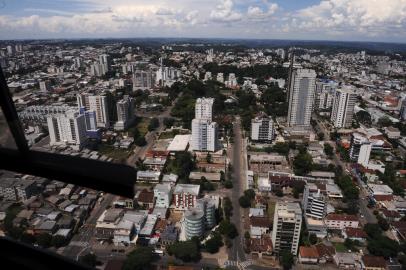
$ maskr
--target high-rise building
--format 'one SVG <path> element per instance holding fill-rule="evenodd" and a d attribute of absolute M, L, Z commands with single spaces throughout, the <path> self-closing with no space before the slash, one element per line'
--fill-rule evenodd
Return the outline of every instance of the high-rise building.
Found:
<path fill-rule="evenodd" d="M 210 120 L 204 119 L 192 119 L 192 135 L 191 146 L 192 150 L 199 151 L 208 151 L 213 152 L 218 149 L 218 144 L 217 140 L 218 132 L 217 133 L 218 128 L 217 123 Z"/>
<path fill-rule="evenodd" d="M 315 104 L 315 109 L 318 110 L 326 110 L 331 108 L 333 104 L 336 88 L 336 83 L 332 81 L 319 81 L 317 82 L 316 83 Z"/>
<path fill-rule="evenodd" d="M 203 234 L 205 230 L 205 217 L 204 210 L 199 208 L 195 208 L 187 210 L 186 209 L 185 215 L 184 213 L 185 225 L 185 235 L 188 240 L 194 237 L 201 237 Z"/>
<path fill-rule="evenodd" d="M 117 121 L 114 126 L 114 129 L 118 130 L 122 130 L 127 129 L 128 125 L 132 119 L 133 117 L 133 100 L 132 98 L 128 96 L 124 96 L 122 100 L 121 100 L 116 103 L 117 111 Z"/>
<path fill-rule="evenodd" d="M 368 138 L 364 135 L 360 133 L 356 132 L 354 132 L 351 136 L 350 151 L 349 153 L 351 160 L 355 161 L 359 161 L 358 160 L 361 154 L 361 160 L 365 160 L 367 155 L 369 161 L 369 154 L 372 148 L 371 143 Z M 364 145 L 369 145 L 369 147 L 362 147 Z M 361 147 L 363 150 L 361 153 Z"/>
<path fill-rule="evenodd" d="M 323 219 L 326 214 L 327 206 L 326 201 L 324 196 L 317 187 L 316 185 L 311 184 L 307 184 L 305 187 L 303 194 L 303 198 L 302 205 L 306 216 L 320 220 Z"/>
<path fill-rule="evenodd" d="M 93 95 L 86 93 L 82 94 L 78 94 L 77 97 L 78 107 L 80 108 L 84 108 L 88 111 L 94 111 L 96 115 L 96 117 L 97 127 L 106 128 L 110 127 L 109 106 L 108 99 L 106 95 Z"/>
<path fill-rule="evenodd" d="M 107 54 L 101 54 L 103 55 L 99 55 L 99 65 L 100 63 L 103 67 L 105 71 L 106 74 L 110 69 L 111 63 L 111 59 L 109 55 Z"/>
<path fill-rule="evenodd" d="M 152 72 L 150 71 L 135 70 L 133 76 L 133 90 L 146 90 L 152 88 L 153 84 L 153 79 Z"/>
<path fill-rule="evenodd" d="M 291 78 L 289 93 L 289 100 L 288 117 L 287 121 L 289 127 L 306 127 L 310 126 L 310 123 L 313 106 L 315 87 L 316 71 L 309 69 L 297 69 L 292 71 Z"/>
<path fill-rule="evenodd" d="M 72 145 L 78 147 L 83 144 L 86 140 L 86 130 L 85 117 L 76 110 L 70 110 L 63 114 L 48 116 L 47 121 L 50 139 L 50 145 Z"/>
<path fill-rule="evenodd" d="M 218 73 L 217 76 L 217 81 L 223 83 L 224 83 L 224 74 L 222 73 Z"/>
<path fill-rule="evenodd" d="M 50 81 L 46 80 L 42 81 L 40 81 L 39 84 L 40 90 L 44 92 L 47 92 L 51 90 L 51 85 Z"/>
<path fill-rule="evenodd" d="M 302 211 L 300 207 L 299 203 L 293 202 L 277 202 L 275 207 L 273 227 L 272 234 L 272 240 L 274 251 L 278 253 L 284 250 L 288 250 L 294 255 L 298 254 L 297 253 L 299 243 L 302 220 Z"/>
<path fill-rule="evenodd" d="M 257 117 L 251 120 L 251 139 L 252 141 L 256 141 L 269 142 L 273 140 L 274 134 L 274 129 L 273 122 L 272 118 L 267 116 L 265 114 L 263 115 L 257 116 Z"/>
<path fill-rule="evenodd" d="M 195 111 L 195 119 L 192 120 L 192 140 L 191 144 L 192 150 L 199 151 L 216 151 L 218 144 L 217 140 L 218 132 L 218 127 L 216 122 L 212 122 L 212 109 L 214 102 L 214 98 L 199 98 L 196 100 Z"/>
<path fill-rule="evenodd" d="M 214 103 L 214 99 L 212 98 L 199 98 L 196 100 L 195 109 L 195 119 L 199 119 L 212 120 L 212 108 Z"/>
<path fill-rule="evenodd" d="M 336 128 L 350 127 L 352 124 L 352 120 L 354 112 L 354 108 L 357 96 L 353 90 L 349 87 L 344 86 L 336 91 L 332 111 L 331 116 L 331 120 L 333 124 Z"/>

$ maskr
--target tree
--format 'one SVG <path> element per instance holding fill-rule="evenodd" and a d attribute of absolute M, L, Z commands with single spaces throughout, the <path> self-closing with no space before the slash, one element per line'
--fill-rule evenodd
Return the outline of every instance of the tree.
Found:
<path fill-rule="evenodd" d="M 212 164 L 212 157 L 210 153 L 207 153 L 206 158 L 206 162 L 210 164 L 211 162 Z"/>
<path fill-rule="evenodd" d="M 254 190 L 253 189 L 249 189 L 244 191 L 244 196 L 246 196 L 249 200 L 253 200 L 255 198 L 255 194 L 256 195 Z"/>
<path fill-rule="evenodd" d="M 249 231 L 246 231 L 244 234 L 244 238 L 246 239 L 250 239 L 250 235 Z"/>
<path fill-rule="evenodd" d="M 153 260 L 153 248 L 151 247 L 137 247 L 137 248 L 129 253 L 123 267 L 123 270 L 140 270 L 149 269 L 151 268 L 151 264 Z"/>
<path fill-rule="evenodd" d="M 294 263 L 294 258 L 292 254 L 289 250 L 282 250 L 280 254 L 280 262 L 283 267 L 284 270 L 288 270 L 291 269 Z"/>
<path fill-rule="evenodd" d="M 227 197 L 226 196 L 223 200 L 223 208 L 224 214 L 227 220 L 228 219 L 231 217 L 233 208 L 231 200 Z"/>
<path fill-rule="evenodd" d="M 149 125 L 148 126 L 148 131 L 152 131 L 159 127 L 159 120 L 156 118 L 152 118 L 150 121 Z"/>
<path fill-rule="evenodd" d="M 319 141 L 323 141 L 324 139 L 324 133 L 320 132 L 317 134 L 318 138 Z"/>
<path fill-rule="evenodd" d="M 301 150 L 297 156 L 295 158 L 293 162 L 293 165 L 294 173 L 297 175 L 303 176 L 309 173 L 312 169 L 313 161 L 311 155 L 305 150 Z"/>
<path fill-rule="evenodd" d="M 201 257 L 199 245 L 199 240 L 197 239 L 194 239 L 190 240 L 181 242 L 177 242 L 169 246 L 167 250 L 170 255 L 174 255 L 176 258 L 180 259 L 185 262 L 196 261 L 200 260 Z"/>
<path fill-rule="evenodd" d="M 311 245 L 315 245 L 317 243 L 318 239 L 316 234 L 312 233 L 310 234 L 309 235 L 309 241 Z"/>
<path fill-rule="evenodd" d="M 225 188 L 229 189 L 233 188 L 233 184 L 232 181 L 229 180 L 225 181 L 225 185 L 224 183 Z"/>
<path fill-rule="evenodd" d="M 367 111 L 361 110 L 355 114 L 355 119 L 360 123 L 364 125 L 369 126 L 372 124 L 371 116 Z"/>
<path fill-rule="evenodd" d="M 222 220 L 219 225 L 219 232 L 223 235 L 227 236 L 229 238 L 234 239 L 237 235 L 238 237 L 238 232 L 234 224 L 230 222 L 231 221 L 224 219 L 226 220 Z"/>
<path fill-rule="evenodd" d="M 381 127 L 387 127 L 391 125 L 392 125 L 392 121 L 386 116 L 382 116 L 384 117 L 379 118 L 377 124 Z"/>
<path fill-rule="evenodd" d="M 66 237 L 59 235 L 57 235 L 52 238 L 51 245 L 57 248 L 64 246 L 69 242 L 67 240 Z"/>
<path fill-rule="evenodd" d="M 324 151 L 327 156 L 332 157 L 334 153 L 334 149 L 329 143 L 325 143 L 324 146 Z"/>
<path fill-rule="evenodd" d="M 223 243 L 221 234 L 217 232 L 213 232 L 212 235 L 212 237 L 208 240 L 206 241 L 205 246 L 206 251 L 213 254 L 218 252 L 220 247 L 223 246 Z"/>
<path fill-rule="evenodd" d="M 47 248 L 51 246 L 52 237 L 53 236 L 47 233 L 43 233 L 38 235 L 36 241 L 38 244 L 39 245 L 45 248 Z"/>
<path fill-rule="evenodd" d="M 84 255 L 79 258 L 79 262 L 80 262 L 86 265 L 94 268 L 95 267 L 97 263 L 97 259 L 96 255 L 92 253 L 87 253 L 89 254 Z"/>
<path fill-rule="evenodd" d="M 175 119 L 173 118 L 169 118 L 167 117 L 163 119 L 163 124 L 164 124 L 166 128 L 171 128 L 175 122 Z"/>
<path fill-rule="evenodd" d="M 146 145 L 147 143 L 144 137 L 138 136 L 140 137 L 137 137 L 134 141 L 134 142 L 137 146 L 142 147 Z"/>
<path fill-rule="evenodd" d="M 239 198 L 239 203 L 242 208 L 249 208 L 251 205 L 251 200 L 246 196 L 244 195 Z"/>

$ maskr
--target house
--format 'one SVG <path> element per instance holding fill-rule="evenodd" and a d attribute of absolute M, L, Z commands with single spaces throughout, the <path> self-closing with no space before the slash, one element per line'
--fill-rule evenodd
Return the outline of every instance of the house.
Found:
<path fill-rule="evenodd" d="M 170 173 L 172 174 L 167 174 L 163 175 L 162 182 L 163 183 L 169 183 L 173 186 L 175 185 L 179 177 L 177 176 L 179 175 L 174 174 Z"/>
<path fill-rule="evenodd" d="M 347 227 L 358 228 L 359 224 L 359 221 L 357 216 L 356 215 L 338 214 L 330 214 L 326 216 L 325 221 L 326 224 L 328 229 L 337 229 L 342 230 Z"/>
<path fill-rule="evenodd" d="M 343 230 L 343 237 L 346 238 L 353 240 L 356 240 L 361 242 L 365 242 L 367 238 L 367 234 L 360 228 L 356 228 L 348 227 Z"/>
<path fill-rule="evenodd" d="M 361 260 L 357 254 L 353 253 L 351 253 L 337 252 L 334 256 L 334 261 L 335 265 L 341 269 L 349 269 L 360 270 L 361 268 Z"/>
<path fill-rule="evenodd" d="M 122 219 L 115 227 L 114 229 L 113 236 L 113 241 L 114 245 L 127 245 L 131 243 L 132 237 L 134 233 L 134 225 L 135 224 L 130 221 Z"/>
<path fill-rule="evenodd" d="M 401 216 L 398 211 L 392 210 L 383 209 L 379 212 L 381 212 L 381 216 L 389 222 L 389 223 L 395 221 L 399 221 L 401 218 Z"/>
<path fill-rule="evenodd" d="M 272 255 L 273 249 L 272 241 L 270 236 L 264 236 L 260 238 L 252 238 L 247 241 L 248 243 L 248 248 L 251 254 L 252 259 L 253 258 L 260 258 L 269 257 Z"/>
<path fill-rule="evenodd" d="M 56 222 L 54 221 L 43 221 L 45 222 L 41 222 L 35 226 L 34 230 L 34 234 L 44 234 L 42 233 L 52 234 L 56 232 L 58 228 Z"/>
<path fill-rule="evenodd" d="M 150 170 L 146 171 L 138 171 L 137 174 L 137 182 L 153 183 L 157 183 L 159 182 L 159 178 L 161 174 L 161 172 L 159 171 L 155 171 Z"/>
<path fill-rule="evenodd" d="M 299 249 L 299 253 L 298 258 L 300 263 L 307 264 L 317 264 L 319 259 L 319 254 L 317 248 L 314 246 L 306 247 L 308 246 L 300 246 Z"/>
<path fill-rule="evenodd" d="M 164 208 L 168 208 L 170 205 L 172 197 L 172 188 L 171 184 L 167 183 L 163 183 L 161 184 L 157 184 L 154 188 L 154 192 L 155 206 L 157 207 Z"/>
<path fill-rule="evenodd" d="M 221 173 L 215 172 L 191 172 L 189 176 L 189 179 L 192 180 L 201 180 L 202 177 L 209 181 L 219 182 L 221 179 Z"/>
<path fill-rule="evenodd" d="M 336 252 L 334 247 L 332 246 L 326 246 L 325 244 L 321 243 L 316 245 L 315 246 L 319 255 L 319 263 L 323 263 L 332 262 L 334 261 L 334 257 Z"/>
<path fill-rule="evenodd" d="M 401 136 L 400 130 L 399 129 L 395 127 L 389 126 L 390 127 L 385 127 L 384 129 L 384 133 L 386 134 L 389 139 L 399 139 Z"/>
<path fill-rule="evenodd" d="M 393 231 L 397 233 L 395 234 L 398 239 L 398 240 L 402 240 L 405 241 L 406 239 L 406 221 L 395 221 L 397 222 L 392 222 L 391 225 Z"/>
<path fill-rule="evenodd" d="M 98 219 L 96 223 L 96 230 L 95 234 L 97 239 L 112 239 L 114 236 L 114 232 L 118 223 L 119 223 L 124 213 L 124 209 L 111 208 L 106 210 L 102 213 L 102 214 Z"/>
<path fill-rule="evenodd" d="M 161 244 L 166 247 L 167 246 L 172 244 L 176 242 L 178 238 L 178 232 L 177 228 L 173 225 L 168 225 L 162 233 L 161 232 L 160 238 Z"/>
<path fill-rule="evenodd" d="M 263 208 L 250 208 L 249 211 L 249 217 L 263 217 L 265 212 Z"/>
<path fill-rule="evenodd" d="M 385 270 L 387 269 L 387 265 L 386 260 L 382 257 L 380 256 L 364 255 L 361 262 L 362 264 L 362 269 L 367 270 Z"/>
<path fill-rule="evenodd" d="M 251 238 L 261 238 L 263 235 L 268 234 L 270 233 L 270 229 L 272 224 L 268 217 L 263 217 L 254 216 L 250 217 L 250 234 Z"/>
<path fill-rule="evenodd" d="M 154 206 L 154 192 L 149 191 L 145 189 L 142 190 L 137 192 L 135 198 L 138 204 L 142 207 L 148 209 L 152 209 Z"/>

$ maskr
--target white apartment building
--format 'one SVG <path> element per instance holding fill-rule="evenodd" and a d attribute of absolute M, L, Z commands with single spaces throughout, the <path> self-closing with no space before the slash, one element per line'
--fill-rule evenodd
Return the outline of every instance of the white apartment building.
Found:
<path fill-rule="evenodd" d="M 108 105 L 108 100 L 107 96 L 103 95 L 91 95 L 87 93 L 83 93 L 85 94 L 78 94 L 77 97 L 77 101 L 79 108 L 84 108 L 88 111 L 94 111 L 96 115 L 97 128 L 98 127 L 103 128 L 107 128 L 111 125 L 110 124 Z"/>
<path fill-rule="evenodd" d="M 278 253 L 283 250 L 289 250 L 293 255 L 297 254 L 300 236 L 301 227 L 302 223 L 302 211 L 300 207 L 299 203 L 293 202 L 277 202 L 275 208 L 274 220 L 273 222 L 272 239 L 273 247 L 275 252 Z"/>
<path fill-rule="evenodd" d="M 324 196 L 316 186 L 312 184 L 307 184 L 304 189 L 302 205 L 306 216 L 320 220 L 323 219 L 326 213 L 327 208 L 327 204 Z"/>
<path fill-rule="evenodd" d="M 309 69 L 297 69 L 292 72 L 289 93 L 289 100 L 288 117 L 287 121 L 289 127 L 306 127 L 310 126 L 311 114 L 312 114 L 315 91 L 315 87 L 316 71 Z"/>
<path fill-rule="evenodd" d="M 208 151 L 213 152 L 218 149 L 218 144 L 217 140 L 218 134 L 217 129 L 218 131 L 218 126 L 216 122 L 213 122 L 209 120 L 201 119 L 192 119 L 192 127 L 191 146 L 192 150 L 199 151 Z"/>
<path fill-rule="evenodd" d="M 358 228 L 359 224 L 359 220 L 358 220 L 357 216 L 353 215 L 341 214 L 330 214 L 326 216 L 325 221 L 326 224 L 328 229 L 337 229 L 342 230 L 348 227 L 354 228 Z"/>
<path fill-rule="evenodd" d="M 157 184 L 154 188 L 155 207 L 163 208 L 167 208 L 170 206 L 172 198 L 172 187 L 170 183 L 164 183 L 160 184 Z"/>
<path fill-rule="evenodd" d="M 335 94 L 334 102 L 331 115 L 331 120 L 333 124 L 336 128 L 341 128 L 345 127 L 346 128 L 351 127 L 352 123 L 352 120 L 354 112 L 354 108 L 357 96 L 351 87 L 346 86 L 337 90 Z"/>
<path fill-rule="evenodd" d="M 251 120 L 251 140 L 254 141 L 266 141 L 268 142 L 273 140 L 274 134 L 274 127 L 272 118 L 265 115 L 262 115 L 262 116 L 255 117 L 257 118 Z"/>
<path fill-rule="evenodd" d="M 325 110 L 331 108 L 333 104 L 335 91 L 336 91 L 336 83 L 332 81 L 319 81 L 317 82 L 316 83 L 316 92 L 315 105 L 315 109 L 321 110 Z"/>
<path fill-rule="evenodd" d="M 351 145 L 349 154 L 351 159 L 355 161 L 356 160 L 362 162 L 360 164 L 364 163 L 367 158 L 369 161 L 369 156 L 372 148 L 371 143 L 366 136 L 360 133 L 356 132 L 354 132 L 351 137 Z M 369 145 L 369 148 L 368 146 L 364 147 L 362 147 L 364 145 Z M 361 147 L 362 149 L 363 150 L 361 153 Z M 361 154 L 361 159 L 360 157 Z"/>
<path fill-rule="evenodd" d="M 55 115 L 47 117 L 47 122 L 49 131 L 50 139 L 50 145 L 74 145 L 78 147 L 85 142 L 86 138 L 86 130 L 85 117 L 78 112 L 79 111 L 71 110 L 63 114 Z"/>
<path fill-rule="evenodd" d="M 133 76 L 133 91 L 140 90 L 147 90 L 153 87 L 153 75 L 151 71 L 149 71 L 135 70 Z"/>
<path fill-rule="evenodd" d="M 116 130 L 123 130 L 127 128 L 130 121 L 133 117 L 133 100 L 132 98 L 128 96 L 124 96 L 124 98 L 116 103 L 117 111 L 117 121 L 114 126 L 115 131 Z"/>
<path fill-rule="evenodd" d="M 214 102 L 214 98 L 199 98 L 196 100 L 195 109 L 195 119 L 199 119 L 212 120 L 212 115 L 213 111 L 212 110 Z"/>

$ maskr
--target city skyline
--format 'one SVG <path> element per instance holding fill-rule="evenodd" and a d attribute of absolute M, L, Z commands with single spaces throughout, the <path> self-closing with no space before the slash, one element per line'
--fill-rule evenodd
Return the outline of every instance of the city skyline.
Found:
<path fill-rule="evenodd" d="M 110 1 L 79 0 L 71 1 L 67 0 L 51 1 L 46 0 L 34 1 L 16 1 L 3 0 L 0 5 L 3 15 L 0 16 L 0 39 L 37 39 L 60 38 L 120 38 L 171 37 L 194 38 L 287 39 L 302 40 L 332 40 L 394 42 L 405 43 L 406 15 L 406 2 L 401 0 L 387 1 L 368 1 L 364 0 L 348 1 L 329 0 L 325 1 L 308 0 L 304 1 L 271 1 L 253 0 L 249 1 L 229 0 L 188 1 L 178 0 L 169 2 L 165 1 L 130 1 L 126 0 Z"/>

